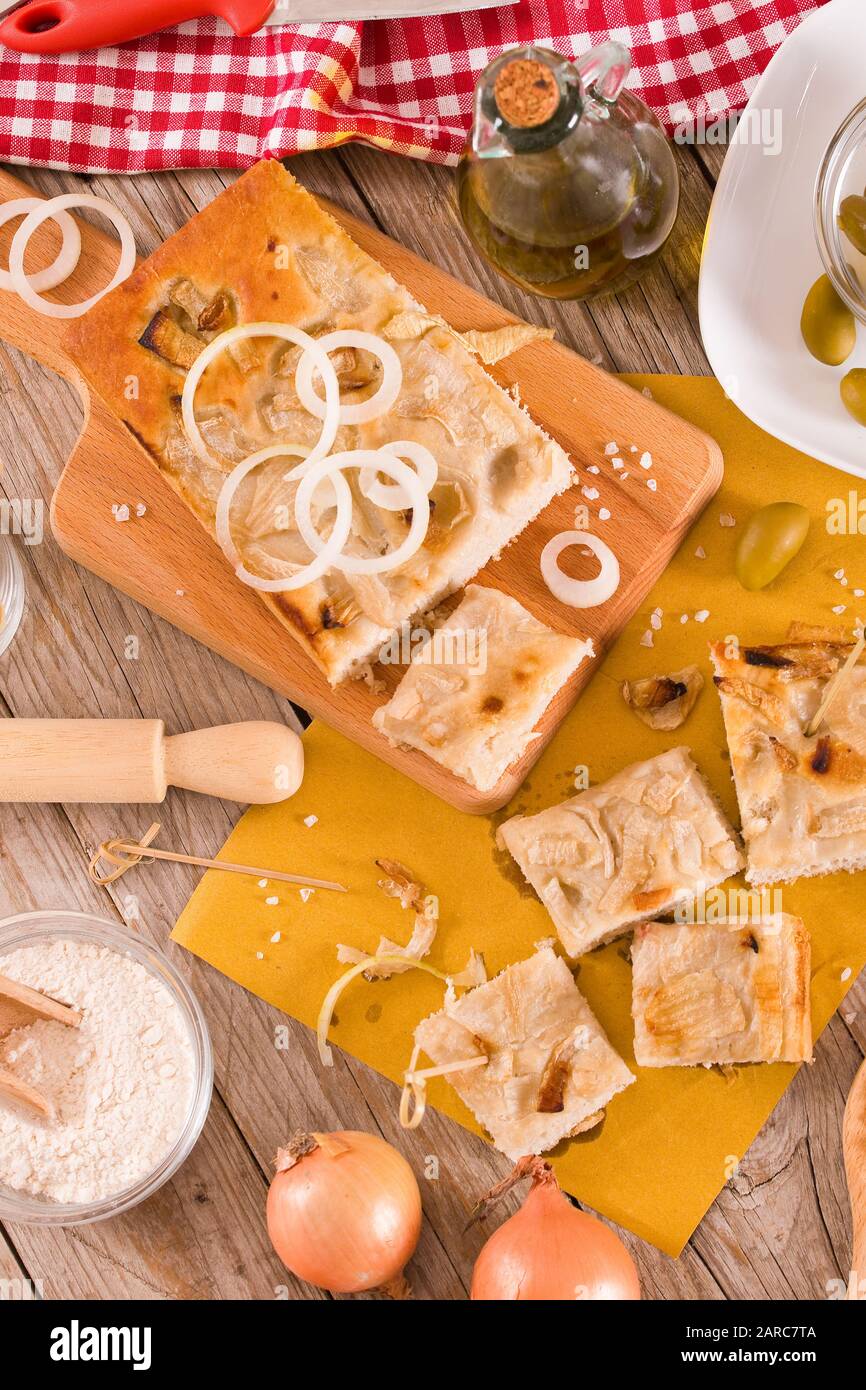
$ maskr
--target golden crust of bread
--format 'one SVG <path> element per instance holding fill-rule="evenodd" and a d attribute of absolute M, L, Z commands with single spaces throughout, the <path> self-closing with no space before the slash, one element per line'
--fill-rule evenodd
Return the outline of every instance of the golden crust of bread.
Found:
<path fill-rule="evenodd" d="M 720 697 L 748 860 L 747 878 L 753 883 L 762 884 L 866 866 L 866 664 L 862 659 L 850 669 L 815 733 L 806 733 L 812 717 L 819 711 L 827 685 L 844 664 L 853 647 L 828 632 L 798 626 L 787 642 L 773 646 L 742 646 L 718 641 L 710 650 Z"/>
<path fill-rule="evenodd" d="M 578 988 L 566 964 L 546 945 L 526 960 L 511 965 L 492 980 L 469 991 L 420 1023 L 414 1038 L 437 1067 L 487 1055 L 487 1066 L 448 1075 L 448 1080 L 501 1151 L 515 1160 L 525 1154 L 547 1152 L 562 1140 L 597 1123 L 610 1099 L 636 1079 L 613 1048 Z"/>
<path fill-rule="evenodd" d="M 222 353 L 207 370 L 196 395 L 196 414 L 214 464 L 202 463 L 185 439 L 179 408 L 186 372 L 203 345 L 232 325 L 267 320 L 290 324 L 314 335 L 347 327 L 378 334 L 394 316 L 416 306 L 411 294 L 360 248 L 276 160 L 264 160 L 249 170 L 134 271 L 130 278 L 67 330 L 65 348 L 89 384 L 127 425 L 198 519 L 212 533 L 217 495 L 230 468 L 260 447 L 284 441 L 312 447 L 321 426 L 301 407 L 294 390 L 294 351 L 275 338 L 250 340 Z M 436 324 L 413 339 L 393 343 L 403 368 L 403 390 L 390 412 L 369 424 L 340 428 L 335 449 L 377 448 L 390 440 L 411 439 L 427 446 L 438 460 L 440 479 L 433 490 L 430 527 L 422 550 L 391 575 L 354 578 L 335 571 L 300 590 L 259 595 L 336 683 L 377 652 L 380 644 L 399 624 L 464 584 L 572 480 L 568 458 L 495 383 L 452 334 Z M 277 457 L 241 485 L 231 515 L 236 544 L 250 570 L 268 577 L 287 575 L 311 557 L 293 526 L 294 485 L 285 485 L 286 460 Z M 352 474 L 359 553 L 379 553 L 400 543 L 408 526 L 407 517 L 373 508 L 357 491 L 357 476 Z M 350 364 L 341 385 L 363 390 Z M 371 357 L 366 385 L 373 386 L 378 367 Z"/>
<path fill-rule="evenodd" d="M 680 747 L 628 767 L 601 784 L 532 817 L 514 817 L 499 828 L 499 837 L 547 908 L 568 955 L 576 956 L 626 932 L 635 922 L 663 912 L 721 882 L 742 867 L 742 855 L 730 827 L 685 747 Z"/>
<path fill-rule="evenodd" d="M 390 702 L 375 711 L 372 723 L 396 743 L 415 747 L 483 792 L 495 786 L 511 763 L 521 756 L 532 739 L 532 732 L 549 703 L 587 656 L 592 654 L 592 642 L 556 633 L 534 617 L 515 600 L 495 589 L 470 584 L 461 603 L 417 651 Z"/>
<path fill-rule="evenodd" d="M 644 923 L 636 929 L 632 948 L 635 1057 L 641 1067 L 810 1060 L 812 1051 L 810 1004 L 810 938 L 800 919 L 780 912 L 757 921 L 686 924 Z"/>

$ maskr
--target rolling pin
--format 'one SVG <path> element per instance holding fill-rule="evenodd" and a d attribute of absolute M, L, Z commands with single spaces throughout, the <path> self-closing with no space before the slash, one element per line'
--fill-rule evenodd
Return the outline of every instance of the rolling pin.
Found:
<path fill-rule="evenodd" d="M 270 804 L 286 800 L 299 788 L 303 775 L 303 746 L 295 731 L 277 722 L 251 721 L 209 728 L 167 737 L 162 720 L 62 720 L 8 719 L 0 721 L 0 802 L 162 803 L 170 785 L 246 804 Z"/>
<path fill-rule="evenodd" d="M 848 1293 L 849 1299 L 866 1300 L 866 1062 L 863 1061 L 852 1085 L 845 1108 L 843 1127 L 843 1151 L 852 1215 L 853 1237 L 852 1270 Z"/>

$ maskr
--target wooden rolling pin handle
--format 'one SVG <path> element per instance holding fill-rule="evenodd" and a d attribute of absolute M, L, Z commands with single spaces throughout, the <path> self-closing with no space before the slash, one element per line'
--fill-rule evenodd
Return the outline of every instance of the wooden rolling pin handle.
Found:
<path fill-rule="evenodd" d="M 303 777 L 304 758 L 302 741 L 289 727 L 275 722 L 253 721 L 216 727 L 166 738 L 162 720 L 50 720 L 0 719 L 0 802 L 158 803 L 164 800 L 169 784 L 246 804 L 268 804 L 284 800 L 296 791 Z"/>
<path fill-rule="evenodd" d="M 304 768 L 303 744 L 297 734 L 287 726 L 265 721 L 251 721 L 190 732 L 166 738 L 164 747 L 165 774 L 169 783 L 190 790 L 248 804 L 262 805 L 280 802 L 293 795 L 301 784 Z"/>
<path fill-rule="evenodd" d="M 852 1276 L 849 1285 L 849 1298 L 866 1300 L 866 1062 L 863 1062 L 856 1076 L 846 1104 L 843 1127 L 843 1148 L 852 1215 L 853 1230 Z"/>

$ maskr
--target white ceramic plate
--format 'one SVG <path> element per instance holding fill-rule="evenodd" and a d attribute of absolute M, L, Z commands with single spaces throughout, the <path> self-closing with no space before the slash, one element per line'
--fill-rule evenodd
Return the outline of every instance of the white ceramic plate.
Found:
<path fill-rule="evenodd" d="M 800 25 L 777 52 L 757 86 L 724 163 L 713 200 L 702 259 L 699 290 L 699 316 L 704 345 L 713 370 L 730 397 L 749 418 L 780 440 L 847 472 L 866 477 L 866 431 L 846 413 L 839 396 L 839 381 L 850 367 L 866 367 L 866 327 L 859 325 L 857 348 L 841 369 L 816 363 L 801 341 L 799 322 L 805 294 L 823 269 L 814 234 L 813 215 L 816 179 L 825 149 L 844 118 L 866 95 L 866 0 L 834 0 Z M 774 156 L 748 137 L 762 119 L 767 134 L 781 121 L 780 151 Z"/>

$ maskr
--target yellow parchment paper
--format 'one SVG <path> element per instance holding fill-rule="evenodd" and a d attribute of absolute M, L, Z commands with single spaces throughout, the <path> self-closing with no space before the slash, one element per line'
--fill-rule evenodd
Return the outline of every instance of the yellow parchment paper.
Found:
<path fill-rule="evenodd" d="M 866 588 L 866 539 L 828 533 L 827 502 L 856 492 L 857 482 L 770 439 L 745 419 L 710 378 L 635 377 L 628 380 L 718 439 L 726 459 L 726 480 L 663 577 L 613 649 L 509 809 L 533 812 L 570 795 L 573 768 L 586 765 L 595 784 L 633 761 L 685 742 L 735 821 L 736 807 L 721 718 L 707 663 L 707 641 L 731 633 L 753 643 L 780 640 L 791 618 L 830 623 L 866 615 L 866 602 L 852 597 L 854 587 Z M 534 943 L 553 934 L 550 918 L 494 841 L 495 820 L 461 814 L 323 725 L 314 724 L 306 735 L 307 773 L 300 792 L 285 805 L 249 810 L 225 845 L 225 858 L 341 881 L 352 889 L 349 896 L 317 891 L 305 902 L 296 888 L 209 871 L 176 926 L 174 939 L 256 994 L 313 1027 L 323 996 L 338 974 L 336 942 L 373 951 L 381 934 L 407 941 L 412 919 L 376 888 L 375 857 L 392 857 L 409 865 L 441 901 L 441 924 L 430 962 L 448 971 L 461 969 L 472 945 L 483 952 L 490 975 L 532 952 Z M 733 1080 L 703 1068 L 639 1070 L 637 1084 L 613 1100 L 602 1125 L 552 1155 L 561 1184 L 579 1199 L 673 1255 L 678 1254 L 796 1073 L 793 1065 L 739 1067 Z M 803 916 L 813 940 L 812 1008 L 816 1035 L 825 1025 L 866 960 L 866 876 L 837 875 L 784 887 L 782 908 Z M 427 975 L 413 971 L 390 982 L 355 982 L 340 1000 L 331 1040 L 397 1082 L 408 1061 L 414 1024 L 441 1004 L 442 988 Z M 772 500 L 797 500 L 809 508 L 813 522 L 805 547 L 781 579 L 765 591 L 748 595 L 733 578 L 734 549 L 752 510 Z M 702 668 L 708 682 L 687 725 L 670 735 L 650 731 L 625 708 L 618 691 L 621 680 L 676 669 L 692 661 Z M 616 1047 L 634 1069 L 627 937 L 581 959 L 577 981 Z M 478 1128 L 446 1080 L 430 1084 L 430 1102 L 471 1129 Z M 657 605 L 665 615 L 651 650 L 639 644 Z M 722 512 L 736 517 L 736 528 L 720 526 Z M 832 575 L 842 567 L 850 580 L 846 589 Z M 830 611 L 841 602 L 848 607 L 841 620 Z M 693 614 L 706 608 L 710 617 L 698 624 Z M 632 441 L 617 440 L 625 456 Z"/>

